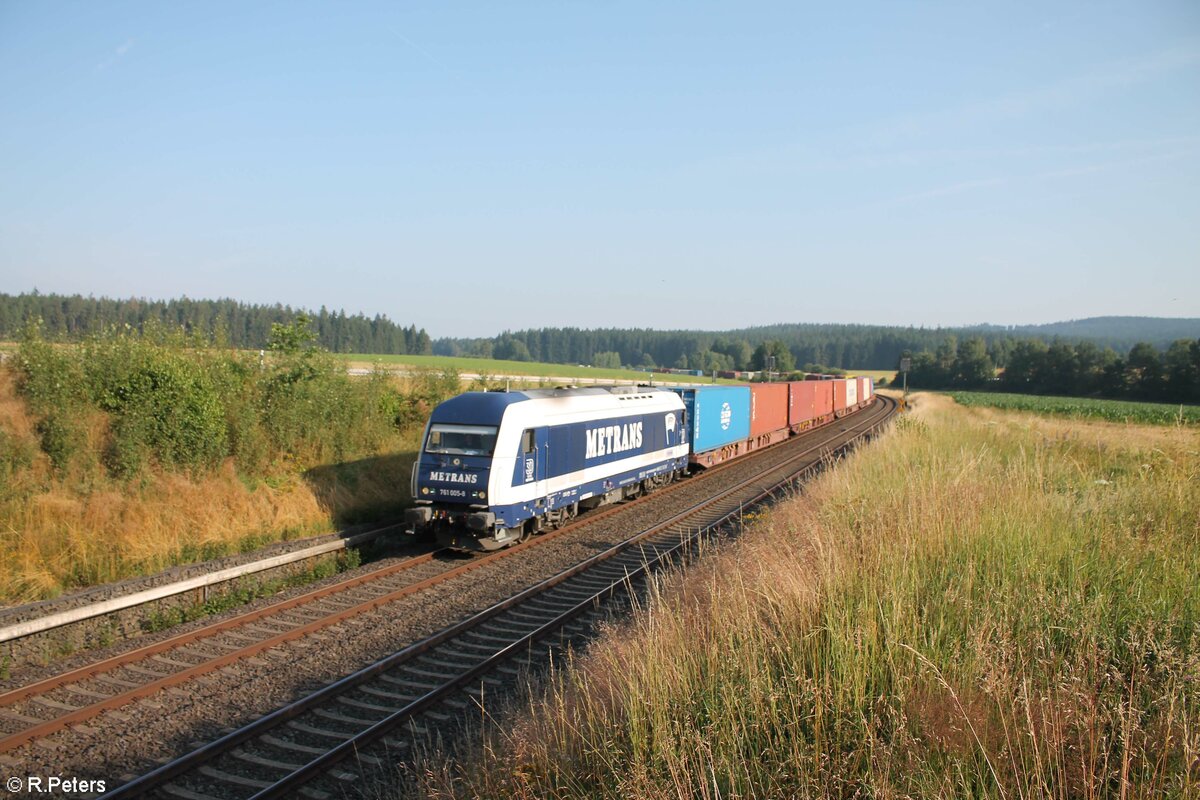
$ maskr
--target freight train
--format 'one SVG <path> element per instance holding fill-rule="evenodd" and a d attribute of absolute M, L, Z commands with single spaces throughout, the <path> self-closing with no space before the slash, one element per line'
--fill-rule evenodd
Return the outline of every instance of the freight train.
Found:
<path fill-rule="evenodd" d="M 771 383 L 666 387 L 628 386 L 468 392 L 445 401 L 433 409 L 411 477 L 415 506 L 405 513 L 408 532 L 433 535 L 441 546 L 463 550 L 490 551 L 515 544 L 534 534 L 563 525 L 583 511 L 650 492 L 689 473 L 739 457 L 855 411 L 873 402 L 874 390 L 870 377 Z"/>

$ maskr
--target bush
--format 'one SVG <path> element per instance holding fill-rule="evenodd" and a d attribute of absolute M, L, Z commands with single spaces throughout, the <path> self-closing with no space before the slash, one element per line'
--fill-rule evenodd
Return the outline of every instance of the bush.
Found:
<path fill-rule="evenodd" d="M 198 353 L 157 345 L 144 340 L 123 336 L 91 343 L 84 351 L 84 367 L 88 375 L 88 386 L 95 404 L 115 417 L 109 462 L 117 475 L 129 476 L 139 470 L 146 457 L 151 455 L 162 464 L 196 469 L 211 468 L 229 453 L 224 407 Z"/>
<path fill-rule="evenodd" d="M 365 380 L 348 376 L 342 364 L 308 345 L 301 321 L 277 329 L 279 344 L 268 358 L 213 348 L 209 343 L 152 327 L 142 333 L 117 329 L 92 338 L 81 347 L 47 343 L 31 328 L 16 360 L 19 391 L 33 411 L 42 447 L 58 470 L 65 470 L 88 445 L 86 421 L 94 416 L 107 417 L 102 460 L 112 475 L 129 480 L 154 463 L 169 469 L 209 470 L 230 456 L 247 476 L 264 476 L 289 461 L 289 469 L 300 469 L 378 454 L 400 429 L 423 424 L 434 404 L 459 390 L 457 373 L 423 373 L 410 380 L 409 391 L 401 392 L 383 371 Z"/>

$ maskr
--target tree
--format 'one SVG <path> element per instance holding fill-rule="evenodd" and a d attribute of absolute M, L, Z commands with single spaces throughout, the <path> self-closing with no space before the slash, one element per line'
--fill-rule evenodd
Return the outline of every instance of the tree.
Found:
<path fill-rule="evenodd" d="M 600 352 L 595 354 L 591 362 L 593 366 L 604 368 L 618 368 L 622 367 L 620 353 L 611 351 Z"/>
<path fill-rule="evenodd" d="M 293 322 L 289 324 L 272 323 L 268 349 L 286 355 L 292 355 L 313 350 L 318 337 L 310 328 L 311 319 L 303 313 L 296 316 Z"/>
<path fill-rule="evenodd" d="M 494 357 L 499 360 L 530 361 L 531 357 L 527 346 L 522 340 L 515 338 L 511 333 L 502 335 L 499 342 L 494 347 Z"/>
<path fill-rule="evenodd" d="M 764 341 L 754 352 L 751 361 L 751 369 L 758 371 L 764 371 L 770 369 L 775 372 L 792 372 L 795 368 L 795 361 L 792 353 L 785 343 L 779 340 Z M 774 356 L 774 365 L 770 365 L 768 359 Z"/>
<path fill-rule="evenodd" d="M 1200 339 L 1193 342 L 1182 338 L 1172 343 L 1163 357 L 1166 376 L 1165 392 L 1170 399 L 1179 402 L 1187 402 L 1200 399 L 1200 371 L 1192 357 L 1193 348 L 1200 351 Z"/>
<path fill-rule="evenodd" d="M 1145 397 L 1150 397 L 1157 393 L 1162 387 L 1162 369 L 1158 354 L 1154 347 L 1147 343 L 1138 343 L 1131 349 L 1126 361 L 1126 369 L 1129 388 L 1138 395 Z"/>
<path fill-rule="evenodd" d="M 959 345 L 955 362 L 955 372 L 954 383 L 966 387 L 981 387 L 992 381 L 994 377 L 994 367 L 991 359 L 988 354 L 986 344 L 982 338 L 974 337 Z"/>

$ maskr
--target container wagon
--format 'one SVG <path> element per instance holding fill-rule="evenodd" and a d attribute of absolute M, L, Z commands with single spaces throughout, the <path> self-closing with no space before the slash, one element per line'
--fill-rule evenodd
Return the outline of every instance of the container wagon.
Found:
<path fill-rule="evenodd" d="M 680 395 L 685 406 L 686 438 L 691 450 L 690 464 L 699 467 L 709 467 L 748 452 L 747 440 L 750 436 L 751 390 L 748 386 L 719 386 L 675 387 L 671 390 Z"/>
<path fill-rule="evenodd" d="M 759 383 L 751 385 L 750 450 L 757 449 L 785 440 L 789 434 L 789 391 L 787 383 Z"/>

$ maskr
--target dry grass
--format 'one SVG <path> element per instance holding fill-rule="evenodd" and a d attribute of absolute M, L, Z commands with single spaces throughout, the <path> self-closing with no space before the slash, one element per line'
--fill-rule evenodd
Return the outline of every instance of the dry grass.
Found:
<path fill-rule="evenodd" d="M 251 549 L 268 543 L 332 530 L 339 523 L 395 512 L 408 500 L 408 472 L 419 431 L 396 436 L 393 454 L 307 471 L 283 464 L 274 477 L 252 481 L 238 474 L 231 459 L 211 474 L 194 474 L 151 469 L 134 482 L 115 481 L 86 459 L 67 475 L 57 475 L 39 449 L 33 421 L 24 402 L 15 393 L 12 372 L 0 367 L 0 457 L 11 456 L 0 496 L 0 602 L 16 603 L 53 596 L 65 590 L 156 571 L 169 566 Z M 108 422 L 103 414 L 89 420 L 87 454 L 97 460 Z"/>
<path fill-rule="evenodd" d="M 820 479 L 810 491 L 754 523 L 739 543 L 688 573 L 661 582 L 644 613 L 605 637 L 570 669 L 552 677 L 515 726 L 483 743 L 478 760 L 457 768 L 433 762 L 421 791 L 434 796 L 672 798 L 877 797 L 1116 798 L 1200 797 L 1200 434 L 1193 430 L 1071 422 L 956 406 L 946 397 L 918 396 L 916 409 L 881 440 Z"/>

